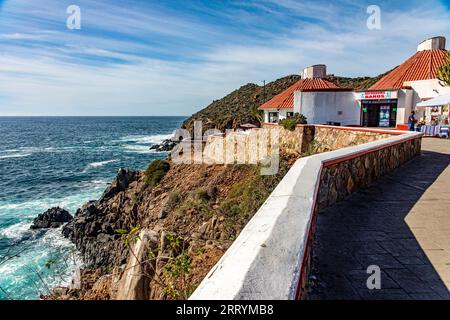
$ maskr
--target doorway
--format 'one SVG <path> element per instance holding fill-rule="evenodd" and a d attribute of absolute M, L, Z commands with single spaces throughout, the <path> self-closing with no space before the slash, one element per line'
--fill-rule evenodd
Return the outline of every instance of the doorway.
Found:
<path fill-rule="evenodd" d="M 362 112 L 362 126 L 367 127 L 396 127 L 397 107 L 397 100 L 370 100 L 361 102 Z"/>

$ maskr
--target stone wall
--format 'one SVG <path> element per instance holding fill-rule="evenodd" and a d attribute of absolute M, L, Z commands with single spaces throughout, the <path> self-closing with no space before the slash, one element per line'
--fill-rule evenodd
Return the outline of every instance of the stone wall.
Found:
<path fill-rule="evenodd" d="M 225 299 L 268 300 L 301 299 L 305 297 L 313 242 L 319 209 L 333 204 L 348 197 L 352 193 L 398 167 L 420 153 L 422 135 L 418 133 L 381 130 L 346 128 L 321 128 L 324 126 L 307 126 L 315 129 L 302 133 L 302 141 L 310 142 L 323 134 L 338 141 L 329 142 L 333 147 L 344 146 L 344 148 L 300 158 L 295 163 L 267 200 L 245 227 L 222 258 L 211 270 L 191 297 L 191 299 Z"/>
<path fill-rule="evenodd" d="M 326 126 L 316 125 L 297 125 L 294 131 L 290 131 L 285 129 L 280 126 L 271 124 L 266 124 L 262 127 L 265 129 L 280 130 L 280 144 L 281 150 L 285 150 L 288 152 L 296 152 L 304 155 L 308 155 L 331 151 L 362 144 L 388 138 L 398 134 L 397 132 L 381 131 L 369 129 Z"/>
<path fill-rule="evenodd" d="M 203 148 L 203 156 L 205 160 L 211 163 L 224 163 L 255 164 L 259 163 L 267 157 L 280 154 L 279 152 L 286 154 L 295 154 L 299 155 L 307 151 L 307 143 L 303 142 L 304 137 L 311 137 L 311 132 L 314 127 L 298 127 L 293 131 L 288 130 L 276 125 L 267 125 L 262 128 L 266 130 L 255 129 L 242 132 L 233 132 L 229 133 L 225 136 L 209 136 Z"/>
<path fill-rule="evenodd" d="M 421 153 L 421 144 L 422 138 L 419 136 L 414 139 L 410 139 L 375 150 L 352 155 L 339 159 L 324 162 L 320 175 L 318 194 L 309 232 L 308 243 L 306 247 L 302 270 L 299 283 L 298 295 L 298 299 L 305 299 L 307 294 L 306 287 L 310 267 L 313 239 L 316 228 L 317 217 L 318 211 L 327 207 L 331 206 L 337 202 L 344 200 L 357 190 L 365 187 L 386 174 L 392 171 Z M 370 135 L 366 136 L 370 139 Z"/>
<path fill-rule="evenodd" d="M 203 148 L 203 159 L 206 163 L 223 164 L 257 164 L 259 163 L 274 153 L 278 155 L 279 150 L 278 137 L 271 132 L 268 134 L 264 134 L 263 130 L 256 129 L 243 132 L 234 132 L 230 133 L 225 136 L 212 136 L 208 138 Z"/>
<path fill-rule="evenodd" d="M 346 160 L 329 164 L 325 163 L 321 173 L 318 204 L 319 209 L 330 206 L 337 202 L 345 199 L 358 189 L 367 186 L 385 174 L 394 170 L 420 153 L 421 147 L 421 138 L 409 140 L 402 143 L 393 145 L 370 153 L 365 153 L 359 156 Z"/>
<path fill-rule="evenodd" d="M 255 129 L 244 132 L 232 132 L 225 136 L 209 136 L 205 144 L 203 153 L 205 159 L 209 159 L 213 163 L 242 163 L 255 164 L 262 160 L 267 155 L 272 154 L 272 146 L 277 140 L 279 143 L 279 152 L 287 154 L 295 154 L 304 156 L 341 149 L 347 147 L 358 145 L 383 139 L 393 136 L 396 132 L 390 133 L 375 132 L 370 130 L 356 129 L 341 127 L 322 126 L 314 125 L 298 125 L 293 132 L 275 124 L 264 124 L 263 129 L 268 130 L 269 134 L 264 135 L 260 129 Z M 277 136 L 273 134 L 277 131 Z M 278 149 L 273 151 L 278 153 Z"/>
<path fill-rule="evenodd" d="M 265 124 L 262 129 L 269 130 L 278 130 L 279 132 L 280 150 L 287 153 L 295 153 L 300 154 L 304 152 L 305 145 L 303 142 L 304 131 L 309 127 L 296 127 L 294 131 L 287 130 L 280 126 L 271 124 Z"/>
<path fill-rule="evenodd" d="M 362 144 L 387 138 L 392 136 L 392 134 L 369 131 L 354 129 L 351 130 L 347 128 L 320 126 L 314 126 L 315 131 L 314 134 L 314 138 L 312 142 L 312 150 L 316 153 L 325 152 Z"/>

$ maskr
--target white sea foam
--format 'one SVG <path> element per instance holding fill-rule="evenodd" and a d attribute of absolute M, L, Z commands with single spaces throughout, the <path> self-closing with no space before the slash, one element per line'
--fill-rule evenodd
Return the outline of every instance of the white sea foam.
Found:
<path fill-rule="evenodd" d="M 48 293 L 48 288 L 69 284 L 73 273 L 80 265 L 79 257 L 73 253 L 74 246 L 69 240 L 64 238 L 61 233 L 61 227 L 56 229 L 49 229 L 44 232 L 40 231 L 30 230 L 31 220 L 38 214 L 54 206 L 58 206 L 69 209 L 73 214 L 75 209 L 79 207 L 88 200 L 97 198 L 104 188 L 106 181 L 98 179 L 93 181 L 86 181 L 86 188 L 70 196 L 61 198 L 43 198 L 16 204 L 0 204 L 0 214 L 4 217 L 20 215 L 23 221 L 11 225 L 0 230 L 0 238 L 6 238 L 17 246 L 12 248 L 13 252 L 20 251 L 20 255 L 0 265 L 0 285 L 15 299 L 30 299 Z M 47 261 L 56 261 L 57 262 L 48 268 Z"/>
<path fill-rule="evenodd" d="M 101 186 L 107 185 L 110 181 L 102 180 L 93 180 L 89 182 L 88 181 L 88 185 L 94 185 L 96 187 L 100 185 Z"/>
<path fill-rule="evenodd" d="M 36 152 L 45 152 L 45 148 L 39 147 L 19 147 L 20 151 L 25 152 L 35 153 Z"/>
<path fill-rule="evenodd" d="M 174 133 L 170 134 L 160 134 L 147 136 L 145 135 L 136 135 L 124 136 L 118 140 L 112 141 L 115 143 L 119 143 L 123 149 L 129 152 L 140 154 L 144 154 L 155 153 L 155 150 L 150 150 L 150 146 L 161 143 L 165 140 L 170 139 L 174 136 Z"/>
<path fill-rule="evenodd" d="M 114 159 L 105 161 L 98 162 L 94 162 L 87 165 L 87 168 L 96 168 L 101 167 L 107 164 L 116 162 L 119 160 L 117 159 Z"/>
<path fill-rule="evenodd" d="M 76 254 L 72 254 L 73 243 L 61 236 L 61 228 L 47 230 L 42 236 L 29 240 L 29 242 L 22 244 L 26 251 L 21 251 L 21 254 L 1 265 L 0 266 L 0 274 L 2 274 L 0 281 L 1 285 L 16 299 L 36 297 L 40 294 L 47 294 L 49 288 L 68 285 L 75 270 L 81 266 L 80 257 Z M 56 258 L 57 256 L 57 263 L 48 267 L 47 262 Z M 26 283 L 30 285 L 23 285 Z"/>
<path fill-rule="evenodd" d="M 140 144 L 155 144 L 160 143 L 165 140 L 172 138 L 175 134 L 161 134 L 157 135 L 153 135 L 149 136 L 141 135 L 133 135 L 120 138 L 119 142 L 134 142 Z"/>
<path fill-rule="evenodd" d="M 84 190 L 80 192 L 75 192 L 72 195 L 60 198 L 42 198 L 19 203 L 14 203 L 0 204 L 0 213 L 3 217 L 20 215 L 22 218 L 30 220 L 38 214 L 43 212 L 52 207 L 60 207 L 69 210 L 72 214 L 87 201 L 98 198 L 104 190 L 108 182 L 104 180 L 97 180 L 84 182 L 79 186 Z"/>
<path fill-rule="evenodd" d="M 68 152 L 77 151 L 85 149 L 89 149 L 89 147 L 81 146 L 68 146 L 66 147 L 49 147 L 41 149 L 40 148 L 40 152 L 46 152 L 55 153 Z"/>
<path fill-rule="evenodd" d="M 89 149 L 89 147 L 83 146 L 69 146 L 65 147 L 21 147 L 17 149 L 0 150 L 0 159 L 19 158 L 23 157 L 27 157 L 35 153 L 55 153 L 64 152 L 77 151 L 83 149 Z"/>
<path fill-rule="evenodd" d="M 142 154 L 154 153 L 155 152 L 154 150 L 150 150 L 150 146 L 148 145 L 124 145 L 123 148 L 128 151 L 135 153 Z"/>
<path fill-rule="evenodd" d="M 15 209 L 19 208 L 21 204 L 3 204 L 5 205 L 0 205 L 0 210 L 8 210 Z"/>
<path fill-rule="evenodd" d="M 15 224 L 0 230 L 0 236 L 15 240 L 18 239 L 22 238 L 22 237 L 29 229 L 32 223 L 28 222 L 21 222 L 16 224 Z"/>
<path fill-rule="evenodd" d="M 6 155 L 0 156 L 0 159 L 18 158 L 20 158 L 27 157 L 33 154 L 31 153 L 26 153 L 22 154 L 16 154 Z"/>

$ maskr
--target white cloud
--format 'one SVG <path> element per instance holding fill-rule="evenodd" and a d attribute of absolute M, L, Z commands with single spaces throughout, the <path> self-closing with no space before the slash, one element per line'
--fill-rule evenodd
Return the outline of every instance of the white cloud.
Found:
<path fill-rule="evenodd" d="M 261 17 L 250 11 L 240 11 L 240 18 L 252 17 L 250 28 L 236 33 L 236 26 L 219 25 L 186 15 L 171 16 L 171 12 L 160 12 L 158 8 L 112 7 L 105 11 L 106 6 L 82 6 L 82 32 L 70 32 L 60 26 L 61 10 L 48 10 L 53 6 L 41 7 L 34 2 L 29 8 L 32 19 L 20 23 L 15 19 L 5 19 L 16 7 L 8 7 L 0 13 L 0 28 L 4 24 L 7 31 L 0 35 L 2 50 L 0 54 L 0 115 L 188 115 L 245 83 L 252 82 L 260 84 L 263 79 L 269 81 L 288 74 L 299 73 L 303 67 L 317 63 L 327 63 L 329 72 L 344 76 L 375 75 L 384 72 L 400 63 L 413 53 L 418 42 L 432 35 L 450 35 L 450 15 L 442 6 L 426 4 L 402 10 L 382 7 L 382 31 L 371 31 L 365 28 L 366 10 L 361 6 L 350 5 L 350 13 L 341 12 L 336 5 L 323 6 L 304 2 L 265 0 L 246 4 L 263 10 L 277 19 L 283 19 L 282 9 L 309 19 L 290 19 L 288 25 L 270 30 L 271 21 L 267 21 L 262 31 L 259 27 Z M 229 12 L 208 11 L 210 15 L 216 14 L 218 18 L 231 17 Z M 39 26 L 45 22 L 45 27 L 36 29 L 35 21 Z M 253 39 L 249 36 L 249 31 L 257 36 Z M 107 33 L 117 33 L 113 38 Z M 355 15 L 360 9 L 361 15 Z"/>

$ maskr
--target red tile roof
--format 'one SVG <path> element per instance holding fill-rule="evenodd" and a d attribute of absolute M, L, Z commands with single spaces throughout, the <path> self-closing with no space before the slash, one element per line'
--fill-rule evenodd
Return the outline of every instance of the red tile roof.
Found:
<path fill-rule="evenodd" d="M 346 90 L 350 89 L 342 89 L 332 82 L 321 78 L 308 78 L 306 79 L 302 79 L 297 82 L 287 89 L 274 97 L 259 107 L 259 109 L 292 109 L 294 106 L 294 92 L 297 91 L 311 92 L 312 91 L 327 91 Z"/>
<path fill-rule="evenodd" d="M 404 82 L 413 81 L 435 79 L 437 78 L 437 72 L 440 66 L 445 63 L 446 59 L 447 50 L 426 50 L 424 51 L 420 51 L 415 54 L 405 62 L 396 68 L 373 85 L 369 90 L 379 90 L 400 89 L 404 87 Z"/>

